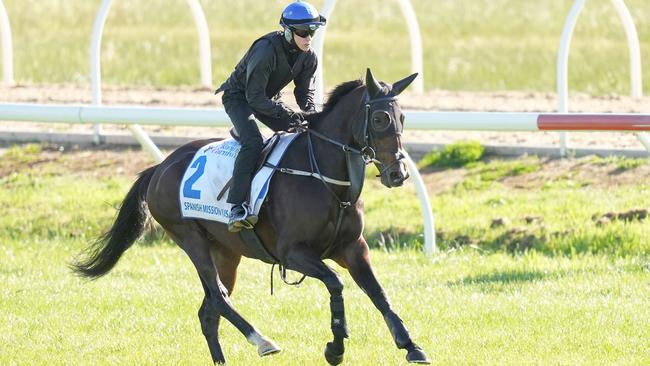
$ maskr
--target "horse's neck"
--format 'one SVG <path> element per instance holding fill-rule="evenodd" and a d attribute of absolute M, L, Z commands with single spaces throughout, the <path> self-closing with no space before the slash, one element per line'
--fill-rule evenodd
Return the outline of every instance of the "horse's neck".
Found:
<path fill-rule="evenodd" d="M 363 90 L 360 88 L 353 91 L 338 102 L 330 112 L 320 121 L 313 126 L 314 130 L 335 141 L 350 146 L 353 142 L 353 127 L 354 119 L 357 118 L 360 108 Z M 344 179 L 348 174 L 347 163 L 345 153 L 341 147 L 330 142 L 314 136 L 312 139 L 316 161 L 322 174 L 338 179 Z M 340 187 L 333 187 L 337 191 L 344 189 Z"/>
<path fill-rule="evenodd" d="M 357 118 L 360 108 L 363 89 L 358 88 L 345 97 L 338 103 L 334 107 L 314 128 L 318 132 L 338 142 L 349 145 L 353 143 L 353 123 L 355 118 Z"/>

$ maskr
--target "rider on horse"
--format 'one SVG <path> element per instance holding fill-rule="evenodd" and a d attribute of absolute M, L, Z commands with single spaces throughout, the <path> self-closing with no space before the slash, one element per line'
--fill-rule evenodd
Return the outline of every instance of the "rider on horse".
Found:
<path fill-rule="evenodd" d="M 255 41 L 227 80 L 217 89 L 217 93 L 223 91 L 222 101 L 226 112 L 230 118 L 239 137 L 241 148 L 235 162 L 233 176 L 227 202 L 233 205 L 228 227 L 231 232 L 236 232 L 244 228 L 251 228 L 257 221 L 257 217 L 250 215 L 247 199 L 254 168 L 263 147 L 263 140 L 255 121 L 259 120 L 274 131 L 285 131 L 306 125 L 302 112 L 293 111 L 279 101 L 279 92 L 293 80 L 295 85 L 294 94 L 297 104 L 303 112 L 315 112 L 313 80 L 318 61 L 315 53 L 311 48 L 311 41 L 315 31 L 326 23 L 326 19 L 320 15 L 314 6 L 301 1 L 297 1 L 284 8 L 280 21 L 283 30 L 269 33 Z"/>

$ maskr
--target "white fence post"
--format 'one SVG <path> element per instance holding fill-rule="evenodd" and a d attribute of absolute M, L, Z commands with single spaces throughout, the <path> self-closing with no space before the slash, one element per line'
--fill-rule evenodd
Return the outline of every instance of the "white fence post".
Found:
<path fill-rule="evenodd" d="M 557 63 L 557 79 L 558 113 L 564 113 L 568 112 L 568 61 L 570 44 L 574 29 L 581 11 L 583 8 L 586 0 L 576 0 L 573 5 L 565 22 L 559 49 Z M 613 5 L 617 11 L 622 22 L 625 31 L 629 51 L 630 65 L 631 95 L 635 98 L 642 98 L 642 84 L 641 57 L 638 35 L 632 18 L 627 7 L 622 0 L 612 0 Z M 560 152 L 561 156 L 566 156 L 567 143 L 568 137 L 567 132 L 560 132 Z M 645 133 L 641 132 L 636 136 L 644 146 L 646 150 L 650 151 L 650 140 Z"/>
<path fill-rule="evenodd" d="M 415 12 L 411 4 L 410 0 L 398 0 L 403 15 L 406 21 L 409 33 L 411 49 L 411 71 L 419 73 L 419 77 L 414 80 L 412 87 L 416 92 L 421 93 L 424 91 L 423 57 L 421 33 Z M 323 60 L 325 35 L 327 27 L 317 31 L 314 41 L 314 50 L 317 55 L 319 62 L 315 77 L 315 102 L 322 105 L 324 100 L 324 93 Z M 321 11 L 322 15 L 329 19 L 336 5 L 336 0 L 327 0 Z"/>
<path fill-rule="evenodd" d="M 425 254 L 430 255 L 434 254 L 437 249 L 436 245 L 434 217 L 426 186 L 418 170 L 416 165 L 406 151 L 404 151 L 409 172 L 415 185 L 418 198 L 423 217 L 424 235 L 424 250 Z"/>
<path fill-rule="evenodd" d="M 96 16 L 93 31 L 91 42 L 91 55 L 90 60 L 92 105 L 101 105 L 102 101 L 101 84 L 101 43 L 103 31 L 110 8 L 112 4 L 112 0 L 103 0 Z M 162 161 L 165 157 L 162 153 L 139 125 L 135 124 L 127 126 L 128 128 L 144 149 L 150 152 L 158 162 Z M 94 124 L 94 142 L 100 144 L 101 124 Z"/>
<path fill-rule="evenodd" d="M 411 52 L 411 71 L 419 74 L 419 77 L 414 80 L 411 87 L 418 93 L 422 93 L 424 90 L 423 56 L 422 44 L 422 40 L 419 25 L 416 14 L 410 0 L 398 0 L 402 12 L 405 18 L 408 28 L 410 38 Z"/>
<path fill-rule="evenodd" d="M 211 49 L 210 42 L 209 32 L 205 14 L 198 0 L 187 0 L 192 12 L 198 33 L 199 39 L 199 50 L 201 81 L 202 85 L 206 87 L 212 87 Z"/>
<path fill-rule="evenodd" d="M 2 0 L 0 0 L 0 31 L 2 47 L 3 65 L 3 83 L 10 86 L 15 84 L 13 66 L 13 51 L 11 29 L 7 12 Z"/>
<path fill-rule="evenodd" d="M 91 53 L 90 62 L 92 105 L 101 105 L 102 101 L 101 84 L 101 43 L 104 26 L 113 0 L 103 0 L 96 15 L 91 42 Z M 207 24 L 203 10 L 198 0 L 187 0 L 193 15 L 196 25 L 199 37 L 201 80 L 203 86 L 212 87 L 211 56 L 209 34 Z M 129 125 L 128 128 L 143 147 L 151 153 L 158 161 L 162 161 L 164 156 L 142 128 L 138 125 Z M 94 129 L 94 139 L 95 143 L 100 143 L 101 125 L 97 124 Z"/>
<path fill-rule="evenodd" d="M 321 106 L 324 102 L 324 83 L 323 78 L 324 68 L 323 64 L 324 44 L 326 34 L 327 26 L 316 32 L 316 35 L 314 41 L 314 50 L 318 59 L 318 65 L 315 77 L 315 103 Z M 337 0 L 327 0 L 321 11 L 321 14 L 328 19 L 328 23 L 331 23 L 330 17 L 336 5 Z"/>
<path fill-rule="evenodd" d="M 94 21 L 93 30 L 91 38 L 90 61 L 91 102 L 94 105 L 101 105 L 102 101 L 101 80 L 101 43 L 104 26 L 113 0 L 102 0 Z M 93 140 L 95 144 L 99 144 L 101 141 L 101 135 L 102 129 L 101 125 L 97 124 L 93 128 L 94 134 Z"/>
<path fill-rule="evenodd" d="M 558 113 L 566 113 L 568 110 L 568 63 L 570 46 L 573 33 L 579 15 L 584 6 L 586 0 L 576 0 L 573 5 L 565 21 L 557 57 L 557 81 Z M 566 156 L 567 152 L 568 137 L 566 132 L 560 132 L 560 156 Z"/>
<path fill-rule="evenodd" d="M 623 24 L 629 49 L 630 65 L 631 96 L 634 98 L 640 98 L 643 96 L 642 79 L 641 56 L 638 34 L 632 17 L 627 7 L 622 0 L 612 0 L 613 4 L 615 7 Z M 637 134 L 637 137 L 646 149 L 650 151 L 650 140 L 646 134 L 642 132 Z"/>

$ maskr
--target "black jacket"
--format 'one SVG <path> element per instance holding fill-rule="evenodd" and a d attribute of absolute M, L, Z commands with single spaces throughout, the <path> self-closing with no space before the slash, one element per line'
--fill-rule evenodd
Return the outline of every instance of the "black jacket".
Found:
<path fill-rule="evenodd" d="M 236 66 L 229 78 L 217 90 L 230 94 L 243 94 L 251 108 L 257 113 L 273 118 L 286 119 L 291 111 L 276 99 L 281 90 L 293 80 L 295 85 L 294 94 L 297 103 L 302 110 L 307 111 L 315 110 L 313 99 L 314 90 L 313 85 L 313 80 L 317 65 L 317 57 L 312 50 L 299 53 L 292 66 L 290 64 L 287 44 L 281 32 L 272 32 L 256 40 L 244 56 Z"/>

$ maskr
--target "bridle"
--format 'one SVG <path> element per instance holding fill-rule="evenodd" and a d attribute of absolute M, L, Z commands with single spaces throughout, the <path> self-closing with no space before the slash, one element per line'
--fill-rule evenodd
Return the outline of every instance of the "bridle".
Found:
<path fill-rule="evenodd" d="M 371 132 L 370 125 L 372 116 L 371 113 L 372 105 L 381 102 L 393 102 L 397 100 L 397 96 L 387 96 L 371 99 L 366 91 L 364 95 L 364 111 L 363 124 L 361 130 L 363 133 L 363 137 L 357 140 L 358 136 L 355 134 L 355 139 L 358 145 L 363 146 L 360 150 L 367 164 L 374 162 L 377 166 L 378 164 L 379 172 L 378 176 L 382 176 L 387 171 L 392 168 L 395 164 L 399 164 L 401 160 L 405 158 L 404 154 L 400 151 L 385 151 L 392 154 L 397 158 L 392 163 L 386 164 L 376 158 L 376 152 L 385 152 L 376 148 L 376 144 L 374 142 L 374 136 Z M 389 128 L 391 124 L 395 124 L 395 135 L 399 142 L 401 139 L 402 129 L 397 128 L 397 122 L 390 121 L 385 130 Z M 388 114 L 391 119 L 390 114 Z"/>
<path fill-rule="evenodd" d="M 349 152 L 360 155 L 366 164 L 374 163 L 379 166 L 379 176 L 405 158 L 404 154 L 400 151 L 387 151 L 398 158 L 389 165 L 376 158 L 376 153 L 384 151 L 376 148 L 374 141 L 375 139 L 369 128 L 372 116 L 371 113 L 372 105 L 379 102 L 393 102 L 399 99 L 395 96 L 387 96 L 371 99 L 366 91 L 363 98 L 363 119 L 357 119 L 361 125 L 358 132 L 353 124 L 353 138 L 355 143 L 361 147 L 357 149 L 347 144 L 336 141 L 321 133 L 309 128 L 304 128 L 301 130 L 322 140 L 340 147 L 345 152 Z M 395 129 L 395 136 L 400 140 L 402 133 L 401 129 Z"/>

